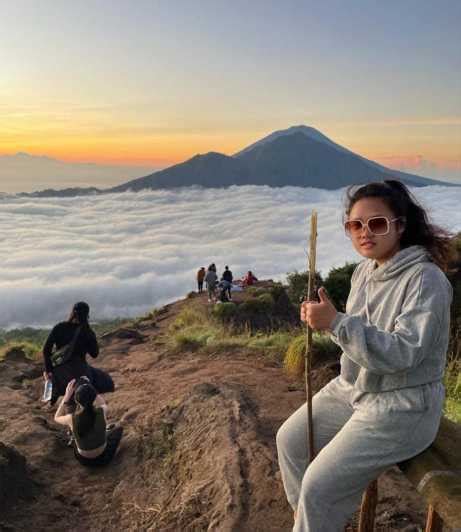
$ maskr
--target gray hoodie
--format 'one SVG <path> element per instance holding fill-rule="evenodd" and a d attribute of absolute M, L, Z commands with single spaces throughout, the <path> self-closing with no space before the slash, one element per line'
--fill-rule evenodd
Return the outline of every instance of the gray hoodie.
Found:
<path fill-rule="evenodd" d="M 423 246 L 411 246 L 400 251 L 379 268 L 374 260 L 368 259 L 359 264 L 353 274 L 345 313 L 338 313 L 332 325 L 332 338 L 343 350 L 341 361 L 341 376 L 356 388 L 366 392 L 377 392 L 415 386 L 441 380 L 444 372 L 449 335 L 450 307 L 452 296 L 452 287 L 444 274 L 430 259 Z"/>

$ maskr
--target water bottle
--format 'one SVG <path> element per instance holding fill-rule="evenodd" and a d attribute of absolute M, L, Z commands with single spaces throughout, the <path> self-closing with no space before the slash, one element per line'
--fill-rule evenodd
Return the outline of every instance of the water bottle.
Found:
<path fill-rule="evenodd" d="M 52 388 L 53 390 L 52 380 L 46 379 L 48 380 L 45 380 L 43 393 L 42 400 L 44 402 L 50 401 L 52 396 Z"/>

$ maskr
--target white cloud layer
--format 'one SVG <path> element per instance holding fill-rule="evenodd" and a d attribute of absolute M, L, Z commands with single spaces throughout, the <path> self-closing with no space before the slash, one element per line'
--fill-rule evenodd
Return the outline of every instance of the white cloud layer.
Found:
<path fill-rule="evenodd" d="M 250 268 L 260 278 L 284 279 L 287 272 L 306 269 L 308 218 L 314 207 L 319 213 L 318 248 L 318 267 L 325 275 L 330 268 L 360 259 L 342 232 L 341 224 L 344 190 L 330 191 L 289 187 L 278 189 L 251 186 L 217 190 L 184 189 L 177 191 L 151 191 L 108 195 L 97 197 L 28 199 L 9 196 L 0 199 L 0 327 L 51 325 L 66 318 L 72 304 L 79 300 L 89 301 L 93 320 L 125 316 L 138 316 L 152 308 L 181 297 L 195 288 L 195 273 L 198 267 L 215 262 L 220 273 L 227 263 L 236 276 L 241 276 Z M 452 231 L 461 231 L 461 187 L 450 188 L 434 186 L 414 190 L 415 195 L 428 209 L 434 221 Z"/>

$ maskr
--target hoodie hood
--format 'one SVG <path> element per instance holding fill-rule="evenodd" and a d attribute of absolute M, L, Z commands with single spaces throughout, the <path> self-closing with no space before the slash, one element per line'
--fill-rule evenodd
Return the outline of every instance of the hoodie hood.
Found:
<path fill-rule="evenodd" d="M 369 269 L 369 279 L 375 281 L 386 281 L 401 274 L 401 273 L 419 263 L 432 262 L 427 251 L 423 246 L 415 245 L 403 249 L 396 253 L 391 259 L 377 269 L 375 260 L 370 260 Z"/>

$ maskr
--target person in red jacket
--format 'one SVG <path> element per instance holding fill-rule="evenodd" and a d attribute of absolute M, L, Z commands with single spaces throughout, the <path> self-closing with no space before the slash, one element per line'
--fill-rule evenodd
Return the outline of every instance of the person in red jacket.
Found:
<path fill-rule="evenodd" d="M 254 283 L 259 280 L 253 274 L 251 271 L 248 271 L 246 275 L 243 280 L 243 286 L 250 286 L 254 284 Z"/>

